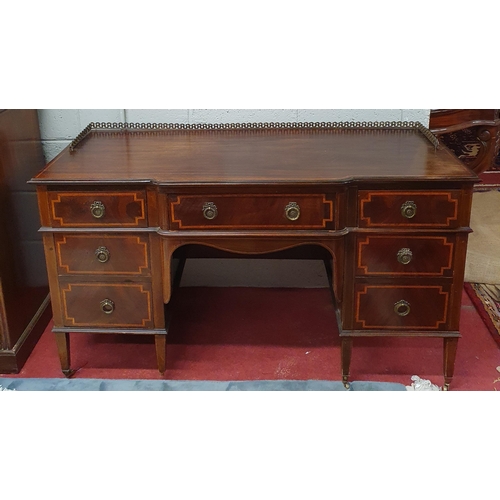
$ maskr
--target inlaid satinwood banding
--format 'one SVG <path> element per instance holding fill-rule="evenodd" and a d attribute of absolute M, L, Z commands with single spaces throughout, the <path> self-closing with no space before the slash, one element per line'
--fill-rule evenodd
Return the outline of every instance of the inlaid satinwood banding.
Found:
<path fill-rule="evenodd" d="M 355 304 L 355 321 L 364 329 L 373 329 L 402 330 L 402 335 L 405 329 L 426 330 L 438 330 L 446 325 L 450 292 L 443 289 L 443 286 L 435 285 L 359 285 L 356 291 Z M 381 314 L 388 318 L 386 322 L 379 324 L 370 324 L 366 316 L 374 314 L 375 309 L 361 308 L 362 296 L 367 296 L 371 291 L 384 294 L 377 297 L 377 314 Z M 394 305 L 398 300 L 407 302 L 412 305 L 411 310 L 413 314 L 404 316 L 394 324 L 388 323 L 394 316 Z M 440 296 L 442 297 L 442 308 L 438 305 L 439 312 L 433 316 L 434 311 L 429 312 L 430 305 Z M 397 300 L 391 302 L 388 291 L 399 292 L 392 294 L 398 296 Z M 409 299 L 412 291 L 422 292 Z M 414 323 L 410 322 L 414 318 L 418 319 Z M 438 294 L 432 297 L 431 291 Z"/>
<path fill-rule="evenodd" d="M 457 193 L 453 191 L 368 191 L 360 191 L 360 209 L 359 218 L 361 227 L 402 227 L 406 226 L 417 227 L 449 227 L 458 220 L 458 210 L 459 202 Z M 418 202 L 419 209 L 417 213 L 419 218 L 415 215 L 410 218 L 404 217 L 401 212 L 401 203 L 405 203 L 411 200 L 413 204 L 417 198 L 423 201 Z M 442 202 L 448 205 L 448 213 L 443 214 L 440 210 L 436 210 L 436 204 Z M 374 203 L 376 199 L 379 203 L 380 207 L 371 208 L 376 214 L 367 215 L 369 204 Z M 386 205 L 394 205 L 391 211 Z M 376 216 L 378 220 L 374 220 Z"/>
<path fill-rule="evenodd" d="M 253 229 L 278 229 L 283 228 L 292 229 L 325 229 L 334 219 L 334 202 L 322 194 L 308 194 L 272 195 L 255 193 L 251 195 L 237 195 L 229 194 L 212 196 L 188 195 L 178 195 L 170 203 L 171 222 L 178 225 L 178 229 L 222 229 L 240 228 Z M 212 220 L 205 220 L 200 216 L 202 208 L 208 202 L 214 204 L 213 200 L 217 200 L 217 217 Z M 299 220 L 292 220 L 286 217 L 286 209 L 292 203 L 303 205 L 308 204 L 307 209 L 303 207 Z M 221 201 L 227 206 L 224 212 L 221 207 Z M 249 208 L 253 213 L 248 213 Z"/>
<path fill-rule="evenodd" d="M 120 284 L 104 283 L 68 283 L 61 290 L 65 326 L 99 326 L 110 325 L 115 327 L 132 328 L 144 328 L 153 326 L 152 315 L 152 300 L 150 286 L 143 283 L 132 284 L 124 283 Z M 86 302 L 86 309 L 77 308 L 78 312 L 91 318 L 87 321 L 80 321 L 69 311 L 68 302 L 69 295 L 79 289 L 91 289 L 91 299 Z M 107 316 L 108 321 L 101 320 L 102 314 L 101 303 L 104 299 L 114 302 L 113 314 Z M 125 322 L 121 319 L 128 314 L 134 321 Z M 96 315 L 92 317 L 90 310 L 95 311 Z M 112 289 L 116 290 L 117 294 L 109 293 Z M 145 301 L 141 306 L 140 299 Z M 112 299 L 110 295 L 118 295 Z M 132 302 L 135 308 L 130 307 Z"/>
<path fill-rule="evenodd" d="M 441 276 L 447 271 L 452 271 L 454 249 L 454 243 L 449 241 L 450 236 L 428 236 L 380 235 L 369 235 L 363 238 L 358 237 L 357 263 L 358 273 L 376 276 Z M 418 244 L 420 254 L 412 253 L 411 261 L 413 270 L 409 270 L 410 261 L 404 264 L 404 268 L 398 265 L 397 253 L 387 253 L 386 248 L 382 247 L 373 249 L 377 242 L 385 241 L 395 241 L 389 249 L 397 248 L 401 249 L 403 245 L 407 245 L 410 252 Z M 440 254 L 437 259 L 430 260 L 428 255 L 424 258 L 421 254 L 430 251 L 436 258 L 436 249 L 447 248 L 447 255 L 443 258 Z M 380 267 L 386 266 L 385 270 L 373 270 L 376 264 Z M 430 267 L 434 270 L 423 270 Z M 424 248 L 420 247 L 424 242 Z M 367 256 L 371 250 L 372 254 Z"/>
<path fill-rule="evenodd" d="M 94 226 L 115 227 L 128 227 L 147 226 L 145 194 L 141 192 L 112 192 L 100 191 L 95 193 L 91 192 L 69 192 L 49 193 L 52 220 L 56 227 L 90 227 Z M 126 212 L 118 214 L 112 221 L 108 205 L 112 204 L 116 205 L 119 198 L 125 199 L 130 198 L 130 203 L 137 203 L 139 207 L 137 216 Z M 87 213 L 85 210 L 81 213 L 70 214 L 70 216 L 58 215 L 57 210 L 57 204 L 71 203 L 72 198 L 82 204 L 88 204 L 88 213 L 89 219 L 85 220 Z M 105 212 L 106 216 L 95 218 L 91 212 L 91 208 L 97 199 L 106 208 Z M 110 201 L 102 202 L 107 199 Z"/>
<path fill-rule="evenodd" d="M 150 275 L 149 237 L 140 235 L 106 234 L 55 234 L 55 243 L 59 273 L 81 275 Z M 109 257 L 105 262 L 96 257 L 95 251 L 102 243 L 113 249 L 111 253 L 107 247 Z M 81 258 L 86 255 L 88 260 Z M 65 245 L 70 250 L 65 251 Z M 99 266 L 95 266 L 97 262 Z"/>

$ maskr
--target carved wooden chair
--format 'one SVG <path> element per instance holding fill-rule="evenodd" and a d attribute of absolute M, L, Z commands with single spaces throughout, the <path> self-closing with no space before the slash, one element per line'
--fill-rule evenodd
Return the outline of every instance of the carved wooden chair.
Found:
<path fill-rule="evenodd" d="M 500 159 L 499 155 L 500 141 L 500 110 L 488 109 L 437 109 L 431 110 L 429 128 L 455 155 L 477 174 L 490 170 L 500 170 Z"/>

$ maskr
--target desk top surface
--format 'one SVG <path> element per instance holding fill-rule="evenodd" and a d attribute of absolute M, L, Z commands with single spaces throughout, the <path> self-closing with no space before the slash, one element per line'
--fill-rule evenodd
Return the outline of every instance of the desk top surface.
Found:
<path fill-rule="evenodd" d="M 478 178 L 444 147 L 437 148 L 417 130 L 388 129 L 384 130 L 357 129 L 331 130 L 292 129 L 288 130 L 201 130 L 175 131 L 91 131 L 71 153 L 67 147 L 31 181 L 35 183 L 115 183 L 150 182 L 163 185 L 238 184 L 301 184 L 346 182 L 350 180 L 380 181 L 387 180 L 445 180 L 474 181 Z"/>

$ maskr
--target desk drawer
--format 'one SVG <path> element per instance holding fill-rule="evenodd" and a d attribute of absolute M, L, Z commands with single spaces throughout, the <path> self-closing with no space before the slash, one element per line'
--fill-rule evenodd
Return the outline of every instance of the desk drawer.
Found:
<path fill-rule="evenodd" d="M 150 264 L 149 237 L 142 235 L 120 235 L 102 233 L 98 234 L 55 234 L 54 239 L 59 275 L 71 274 L 76 275 L 93 275 L 110 276 L 117 275 L 150 276 Z"/>
<path fill-rule="evenodd" d="M 146 193 L 142 191 L 121 192 L 49 192 L 49 210 L 53 227 L 147 227 Z"/>
<path fill-rule="evenodd" d="M 453 261 L 455 236 L 440 236 L 368 235 L 364 236 L 358 235 L 357 240 L 357 264 L 356 275 L 361 276 L 406 276 L 453 277 Z"/>
<path fill-rule="evenodd" d="M 388 191 L 359 191 L 359 227 L 392 227 L 451 228 L 458 227 L 458 209 L 460 192 L 456 191 L 443 192 L 409 191 L 400 192 Z"/>
<path fill-rule="evenodd" d="M 105 284 L 101 283 L 62 283 L 61 288 L 61 295 L 64 325 L 71 327 L 106 327 L 137 328 L 153 328 L 152 299 L 152 292 L 150 283 Z"/>
<path fill-rule="evenodd" d="M 171 228 L 176 229 L 206 229 L 211 228 L 230 229 L 329 229 L 333 227 L 334 213 L 334 201 L 321 194 L 256 195 L 218 195 L 214 196 L 182 195 L 169 197 L 170 205 Z"/>
<path fill-rule="evenodd" d="M 451 287 L 451 284 L 439 285 L 384 285 L 358 284 L 355 288 L 355 329 L 395 329 L 408 330 L 432 330 L 445 329 L 447 321 Z"/>

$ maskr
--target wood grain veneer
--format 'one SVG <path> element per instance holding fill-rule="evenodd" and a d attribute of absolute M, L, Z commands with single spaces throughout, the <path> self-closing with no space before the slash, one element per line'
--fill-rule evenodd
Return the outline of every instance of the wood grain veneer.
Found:
<path fill-rule="evenodd" d="M 33 181 L 40 183 L 63 183 L 71 182 L 88 183 L 125 182 L 136 183 L 141 180 L 174 188 L 188 184 L 232 185 L 253 183 L 260 184 L 314 184 L 355 180 L 373 180 L 396 176 L 401 180 L 471 179 L 471 173 L 446 149 L 437 149 L 422 135 L 414 131 L 396 130 L 374 130 L 312 131 L 302 130 L 272 131 L 209 131 L 132 133 L 92 132 L 71 154 L 67 148 L 52 161 Z"/>

